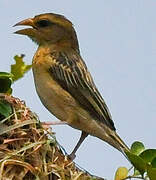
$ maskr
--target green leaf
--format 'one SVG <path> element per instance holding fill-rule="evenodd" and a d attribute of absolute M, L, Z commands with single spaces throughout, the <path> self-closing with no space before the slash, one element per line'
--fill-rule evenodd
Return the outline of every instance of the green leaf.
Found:
<path fill-rule="evenodd" d="M 0 117 L 4 117 L 7 118 L 11 113 L 12 115 L 12 109 L 11 105 L 7 102 L 3 100 L 0 100 L 0 114 L 1 116 Z"/>
<path fill-rule="evenodd" d="M 156 156 L 156 149 L 148 149 L 144 151 L 139 155 L 146 163 L 151 163 L 152 161 Z"/>
<path fill-rule="evenodd" d="M 11 78 L 12 80 L 13 75 L 10 73 L 4 72 L 0 72 L 0 78 Z"/>
<path fill-rule="evenodd" d="M 136 154 L 134 155 L 138 155 L 142 153 L 145 149 L 144 144 L 138 141 L 134 142 L 131 146 L 131 153 Z"/>
<path fill-rule="evenodd" d="M 140 175 L 140 172 L 136 169 L 134 167 L 134 174 L 132 175 L 136 176 Z"/>
<path fill-rule="evenodd" d="M 24 55 L 19 55 L 21 56 L 16 55 L 14 58 L 14 59 L 16 63 L 13 65 L 11 65 L 11 72 L 13 75 L 13 81 L 15 81 L 23 77 L 25 73 L 31 69 L 32 65 L 26 65 L 24 61 L 23 62 Z"/>
<path fill-rule="evenodd" d="M 130 152 L 125 152 L 131 162 L 135 168 L 139 171 L 142 176 L 143 176 L 143 175 L 146 170 L 146 162 L 140 157 Z"/>
<path fill-rule="evenodd" d="M 156 157 L 152 160 L 151 164 L 153 168 L 156 168 Z"/>
<path fill-rule="evenodd" d="M 150 179 L 151 180 L 155 180 L 156 178 L 156 168 L 152 168 L 149 164 L 147 167 L 147 174 Z"/>
<path fill-rule="evenodd" d="M 115 175 L 115 180 L 122 180 L 126 178 L 128 174 L 128 169 L 125 167 L 119 167 L 116 172 Z"/>
<path fill-rule="evenodd" d="M 0 93 L 6 93 L 11 94 L 12 90 L 11 89 L 12 79 L 13 75 L 10 73 L 4 72 L 0 72 Z"/>

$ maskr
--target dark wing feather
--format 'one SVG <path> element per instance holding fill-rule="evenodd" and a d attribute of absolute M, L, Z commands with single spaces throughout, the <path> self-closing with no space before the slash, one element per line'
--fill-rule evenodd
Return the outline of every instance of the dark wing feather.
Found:
<path fill-rule="evenodd" d="M 89 112 L 92 117 L 99 121 L 103 123 L 113 130 L 115 130 L 114 124 L 111 118 L 111 116 L 107 107 L 104 101 L 96 87 L 89 72 L 88 71 L 86 66 L 79 54 L 73 53 L 67 53 L 63 52 L 55 53 L 55 52 L 51 54 L 53 61 L 52 65 L 49 70 L 52 76 L 61 86 L 64 89 L 71 94 L 84 109 Z"/>

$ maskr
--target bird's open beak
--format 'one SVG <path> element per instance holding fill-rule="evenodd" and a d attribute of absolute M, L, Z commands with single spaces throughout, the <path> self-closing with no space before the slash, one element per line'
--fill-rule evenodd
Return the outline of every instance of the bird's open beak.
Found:
<path fill-rule="evenodd" d="M 24 35 L 29 35 L 27 36 L 32 35 L 33 31 L 35 30 L 35 26 L 34 23 L 33 18 L 28 18 L 30 19 L 26 19 L 22 21 L 21 21 L 13 26 L 13 27 L 18 26 L 30 26 L 33 28 L 27 28 L 20 30 L 19 30 L 13 33 Z"/>
<path fill-rule="evenodd" d="M 29 18 L 27 19 L 26 19 L 22 21 L 21 21 L 13 26 L 13 27 L 22 25 L 25 26 L 32 26 L 33 28 L 34 23 L 33 22 L 33 18 Z"/>

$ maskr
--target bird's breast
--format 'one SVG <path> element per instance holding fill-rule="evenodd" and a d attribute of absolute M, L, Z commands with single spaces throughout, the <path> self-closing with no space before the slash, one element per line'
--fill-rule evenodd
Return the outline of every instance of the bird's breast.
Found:
<path fill-rule="evenodd" d="M 44 106 L 53 114 L 59 119 L 63 121 L 67 121 L 69 118 L 69 114 L 70 110 L 75 108 L 76 107 L 76 103 L 75 101 L 70 94 L 63 89 L 53 78 L 52 75 L 49 70 L 51 65 L 51 60 L 47 55 L 47 57 L 36 55 L 35 54 L 33 61 L 33 71 L 34 79 L 36 90 Z"/>

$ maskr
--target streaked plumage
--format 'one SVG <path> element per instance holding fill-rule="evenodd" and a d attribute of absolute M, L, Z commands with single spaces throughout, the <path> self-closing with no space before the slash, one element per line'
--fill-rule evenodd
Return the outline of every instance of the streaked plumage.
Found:
<path fill-rule="evenodd" d="M 52 64 L 49 70 L 53 78 L 60 84 L 62 88 L 69 92 L 84 109 L 90 113 L 97 121 L 100 121 L 108 126 L 113 130 L 115 130 L 114 124 L 111 118 L 111 116 L 105 103 L 93 82 L 92 78 L 89 72 L 88 71 L 86 66 L 80 55 L 70 51 L 71 52 L 66 52 L 52 53 L 50 58 L 54 59 Z"/>
<path fill-rule="evenodd" d="M 34 41 L 38 43 L 39 47 L 33 59 L 33 70 L 36 89 L 42 102 L 52 114 L 62 121 L 66 121 L 69 125 L 83 132 L 79 143 L 74 152 L 74 154 L 81 143 L 88 134 L 95 136 L 109 143 L 121 152 L 128 151 L 129 149 L 116 133 L 116 130 L 109 111 L 102 97 L 97 89 L 89 72 L 87 69 L 86 65 L 81 57 L 76 34 L 71 22 L 63 16 L 50 13 L 46 14 L 42 14 L 30 19 L 25 20 L 15 25 L 27 25 L 32 27 L 15 32 L 19 34 L 27 35 Z"/>

